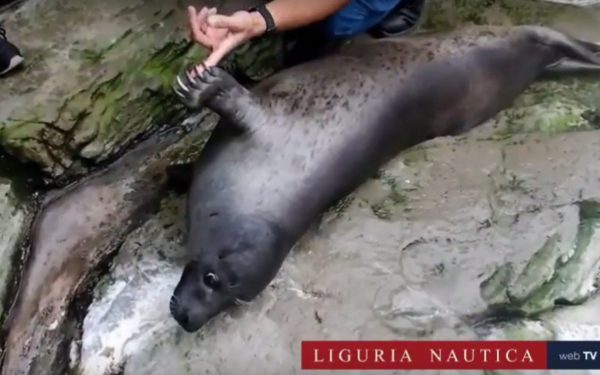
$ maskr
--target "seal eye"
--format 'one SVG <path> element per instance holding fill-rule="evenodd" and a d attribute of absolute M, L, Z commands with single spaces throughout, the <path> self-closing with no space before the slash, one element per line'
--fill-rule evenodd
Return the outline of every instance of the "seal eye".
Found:
<path fill-rule="evenodd" d="M 215 289 L 219 287 L 220 286 L 220 282 L 217 276 L 217 275 L 212 272 L 208 272 L 204 274 L 203 280 L 206 286 L 210 288 Z"/>

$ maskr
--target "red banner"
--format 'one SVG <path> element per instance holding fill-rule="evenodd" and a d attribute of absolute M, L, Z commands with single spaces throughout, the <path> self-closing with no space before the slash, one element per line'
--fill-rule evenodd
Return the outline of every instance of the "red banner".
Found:
<path fill-rule="evenodd" d="M 436 369 L 459 370 L 510 370 L 547 369 L 547 343 L 539 341 L 385 341 L 304 341 L 301 348 L 302 369 L 307 370 L 393 370 L 404 369 L 425 370 Z"/>

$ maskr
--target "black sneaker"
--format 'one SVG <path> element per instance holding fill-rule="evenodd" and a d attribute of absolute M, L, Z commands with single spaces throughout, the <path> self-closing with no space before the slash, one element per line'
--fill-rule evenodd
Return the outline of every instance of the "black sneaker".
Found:
<path fill-rule="evenodd" d="M 400 2 L 399 6 L 392 11 L 375 27 L 370 32 L 371 35 L 379 38 L 384 37 L 406 35 L 416 30 L 421 23 L 423 19 L 425 0 L 404 0 Z"/>
<path fill-rule="evenodd" d="M 1 76 L 11 71 L 21 64 L 24 60 L 19 49 L 7 40 L 5 30 L 0 27 L 0 76 Z"/>

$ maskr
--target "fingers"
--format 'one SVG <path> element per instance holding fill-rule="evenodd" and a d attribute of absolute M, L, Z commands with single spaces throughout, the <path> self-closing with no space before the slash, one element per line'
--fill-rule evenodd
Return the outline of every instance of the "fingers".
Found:
<path fill-rule="evenodd" d="M 190 6 L 188 9 L 188 15 L 190 26 L 192 39 L 197 42 L 207 47 L 210 47 L 210 40 L 204 31 L 202 31 L 206 29 L 208 13 L 208 9 L 205 7 L 198 13 L 194 7 Z"/>
<path fill-rule="evenodd" d="M 208 17 L 212 16 L 217 14 L 217 8 L 215 7 L 208 9 Z M 208 26 L 208 23 L 207 24 Z"/>
<path fill-rule="evenodd" d="M 218 45 L 204 62 L 205 65 L 209 67 L 217 65 L 224 57 L 241 44 L 248 39 L 246 35 L 241 33 L 237 33 L 229 36 Z"/>
<path fill-rule="evenodd" d="M 208 69 L 208 66 L 203 62 L 201 62 L 185 72 L 187 79 L 188 84 L 192 85 L 197 84 L 197 80 L 204 71 Z M 187 83 L 183 82 L 184 86 Z"/>
<path fill-rule="evenodd" d="M 190 70 L 186 70 L 185 74 L 187 79 L 187 81 L 190 85 L 190 86 L 195 84 L 196 82 L 196 80 L 199 75 L 199 74 L 197 71 L 197 67 L 193 68 L 195 69 Z"/>
<path fill-rule="evenodd" d="M 233 32 L 246 31 L 250 30 L 251 24 L 250 26 L 243 17 L 239 17 L 239 14 L 235 14 L 231 16 L 226 16 L 217 14 L 213 14 L 208 17 L 206 21 L 209 26 L 217 28 L 226 28 Z"/>
<path fill-rule="evenodd" d="M 189 6 L 188 9 L 188 18 L 190 29 L 191 35 L 193 40 L 197 41 L 202 38 L 202 33 L 199 22 L 197 18 L 198 14 L 194 6 Z"/>
<path fill-rule="evenodd" d="M 177 76 L 176 79 L 176 86 L 180 88 L 180 91 L 185 92 L 190 92 L 190 89 L 199 83 L 198 80 L 200 76 L 204 71 L 208 69 L 207 65 L 203 61 L 189 70 L 184 71 L 184 73 Z"/>
<path fill-rule="evenodd" d="M 198 13 L 193 6 L 189 6 L 188 12 L 192 39 L 200 44 L 212 49 L 212 53 L 207 58 L 202 65 L 196 67 L 192 73 L 192 79 L 195 74 L 198 75 L 207 67 L 215 66 L 228 54 L 234 49 L 250 38 L 247 32 L 252 26 L 242 12 L 235 13 L 231 16 L 225 16 L 217 14 L 217 9 L 213 8 L 209 9 L 204 6 Z M 191 80 L 190 76 L 186 77 Z"/>
<path fill-rule="evenodd" d="M 198 90 L 204 91 L 202 88 L 202 82 L 199 77 L 203 72 L 204 70 L 208 69 L 204 63 L 198 65 L 179 74 L 172 86 L 173 91 L 178 98 L 182 102 L 187 106 L 193 108 L 197 108 L 202 100 Z"/>
<path fill-rule="evenodd" d="M 201 63 L 195 66 L 194 69 L 194 73 L 199 77 L 202 73 L 204 71 L 208 69 L 207 65 L 203 62 L 201 62 Z"/>
<path fill-rule="evenodd" d="M 203 7 L 197 17 L 199 25 L 201 31 L 206 34 L 206 32 L 208 27 L 208 23 L 207 21 L 210 14 L 210 10 L 208 8 L 204 7 Z"/>
<path fill-rule="evenodd" d="M 197 20 L 199 28 L 202 33 L 206 33 L 208 15 L 208 11 L 206 7 L 203 7 L 200 11 L 197 16 Z"/>
<path fill-rule="evenodd" d="M 190 70 L 186 70 L 183 74 L 179 74 L 176 78 L 173 88 L 175 94 L 185 101 L 188 97 L 191 91 L 198 82 L 198 76 L 202 73 L 197 66 Z M 201 64 L 205 67 L 203 63 Z"/>

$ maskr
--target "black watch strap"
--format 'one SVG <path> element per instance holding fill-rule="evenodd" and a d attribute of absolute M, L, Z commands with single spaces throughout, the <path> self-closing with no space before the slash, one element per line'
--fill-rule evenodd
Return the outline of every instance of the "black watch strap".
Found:
<path fill-rule="evenodd" d="M 264 4 L 262 4 L 257 6 L 253 7 L 248 10 L 250 12 L 257 12 L 262 16 L 265 21 L 266 25 L 266 29 L 265 34 L 270 34 L 275 32 L 276 31 L 276 27 L 275 22 L 271 14 Z"/>

